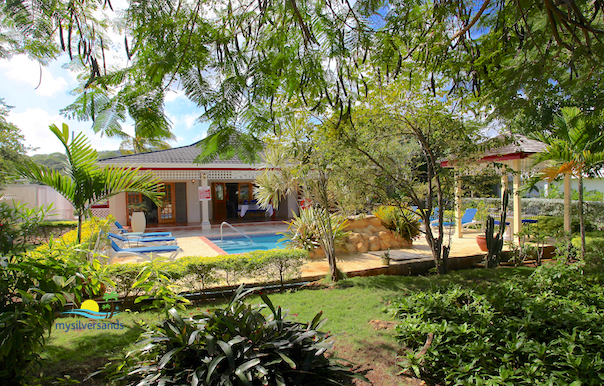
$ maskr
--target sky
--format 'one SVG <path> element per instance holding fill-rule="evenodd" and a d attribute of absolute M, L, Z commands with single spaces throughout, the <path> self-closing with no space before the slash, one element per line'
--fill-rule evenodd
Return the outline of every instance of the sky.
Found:
<path fill-rule="evenodd" d="M 9 60 L 4 59 L 0 60 L 0 97 L 10 106 L 14 106 L 6 120 L 18 126 L 25 138 L 25 144 L 36 149 L 28 151 L 28 155 L 64 152 L 61 143 L 48 129 L 49 125 L 67 123 L 72 131 L 81 132 L 87 135 L 96 150 L 118 150 L 121 139 L 102 137 L 91 130 L 91 122 L 71 120 L 61 115 L 59 111 L 73 102 L 75 97 L 69 94 L 77 85 L 76 74 L 61 66 L 69 60 L 63 56 L 44 67 L 22 55 L 13 57 Z M 172 123 L 173 132 L 178 139 L 170 143 L 173 147 L 189 145 L 205 137 L 208 124 L 196 122 L 197 117 L 203 113 L 181 92 L 170 91 L 166 99 L 166 112 Z M 126 132 L 130 134 L 134 133 L 132 120 L 127 120 L 124 126 Z"/>

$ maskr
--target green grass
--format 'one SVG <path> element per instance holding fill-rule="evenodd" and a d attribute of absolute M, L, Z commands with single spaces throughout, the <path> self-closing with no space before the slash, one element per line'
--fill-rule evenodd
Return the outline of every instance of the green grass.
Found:
<path fill-rule="evenodd" d="M 303 322 L 310 321 L 320 310 L 328 320 L 322 330 L 331 331 L 336 337 L 336 348 L 341 344 L 349 345 L 354 348 L 361 348 L 369 342 L 382 341 L 395 348 L 397 344 L 390 330 L 376 330 L 369 324 L 369 320 L 392 320 L 384 310 L 392 299 L 436 286 L 456 283 L 465 286 L 489 286 L 513 275 L 529 276 L 532 272 L 533 268 L 504 268 L 493 270 L 480 269 L 454 272 L 443 277 L 432 276 L 424 277 L 389 276 L 359 277 L 343 280 L 327 288 L 271 294 L 269 297 L 274 304 L 288 310 L 291 319 Z M 71 372 L 76 368 L 84 368 L 89 372 L 93 372 L 109 358 L 122 351 L 130 349 L 141 330 L 134 322 L 156 323 L 162 319 L 162 314 L 158 312 L 144 312 L 142 313 L 124 313 L 114 317 L 127 327 L 123 330 L 107 331 L 95 330 L 65 332 L 53 330 L 43 353 L 45 374 L 55 377 Z M 195 308 L 212 308 L 218 304 L 197 304 L 184 314 L 195 312 Z M 260 297 L 250 298 L 249 302 L 260 302 Z M 75 321 L 75 318 L 62 318 L 58 321 Z"/>

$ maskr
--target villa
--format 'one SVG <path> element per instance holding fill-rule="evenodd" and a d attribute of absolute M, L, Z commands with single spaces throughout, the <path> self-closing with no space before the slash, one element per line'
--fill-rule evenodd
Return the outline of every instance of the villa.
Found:
<path fill-rule="evenodd" d="M 190 145 L 164 150 L 122 156 L 104 159 L 99 161 L 100 166 L 140 167 L 140 172 L 151 172 L 164 183 L 164 192 L 163 205 L 159 208 L 148 199 L 137 193 L 123 193 L 109 199 L 107 203 L 97 208 L 112 214 L 120 223 L 129 224 L 130 216 L 134 209 L 141 206 L 146 207 L 147 224 L 166 226 L 181 224 L 201 224 L 202 229 L 209 229 L 211 225 L 227 221 L 245 222 L 256 220 L 284 219 L 291 218 L 293 212 L 297 211 L 297 197 L 287 196 L 273 213 L 257 208 L 253 201 L 253 190 L 256 177 L 259 172 L 257 165 L 245 163 L 236 157 L 226 160 L 218 159 L 206 164 L 196 164 L 195 159 L 200 153 L 198 142 Z"/>

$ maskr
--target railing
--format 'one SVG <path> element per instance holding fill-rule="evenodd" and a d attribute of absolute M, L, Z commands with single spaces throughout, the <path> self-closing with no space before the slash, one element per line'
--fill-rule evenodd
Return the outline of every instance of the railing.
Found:
<path fill-rule="evenodd" d="M 235 231 L 239 233 L 245 237 L 249 240 L 252 245 L 253 243 L 253 242 L 251 238 L 240 231 L 227 222 L 225 221 L 221 223 L 220 227 L 220 231 L 221 241 L 223 241 L 223 225 L 227 225 Z"/>

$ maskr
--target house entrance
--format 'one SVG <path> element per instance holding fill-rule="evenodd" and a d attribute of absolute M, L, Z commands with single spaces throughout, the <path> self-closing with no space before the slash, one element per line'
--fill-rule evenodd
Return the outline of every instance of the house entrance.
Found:
<path fill-rule="evenodd" d="M 162 190 L 165 194 L 162 198 L 162 203 L 159 207 L 152 202 L 149 198 L 139 193 L 134 193 L 128 192 L 126 195 L 128 215 L 128 223 L 130 226 L 130 219 L 132 212 L 141 210 L 145 212 L 146 221 L 148 225 L 161 224 L 187 223 L 187 206 L 186 183 L 182 182 L 165 183 Z"/>
<path fill-rule="evenodd" d="M 238 210 L 240 205 L 252 200 L 253 187 L 252 183 L 230 183 L 216 182 L 212 184 L 213 221 L 221 222 L 227 219 L 231 220 L 240 219 Z"/>

